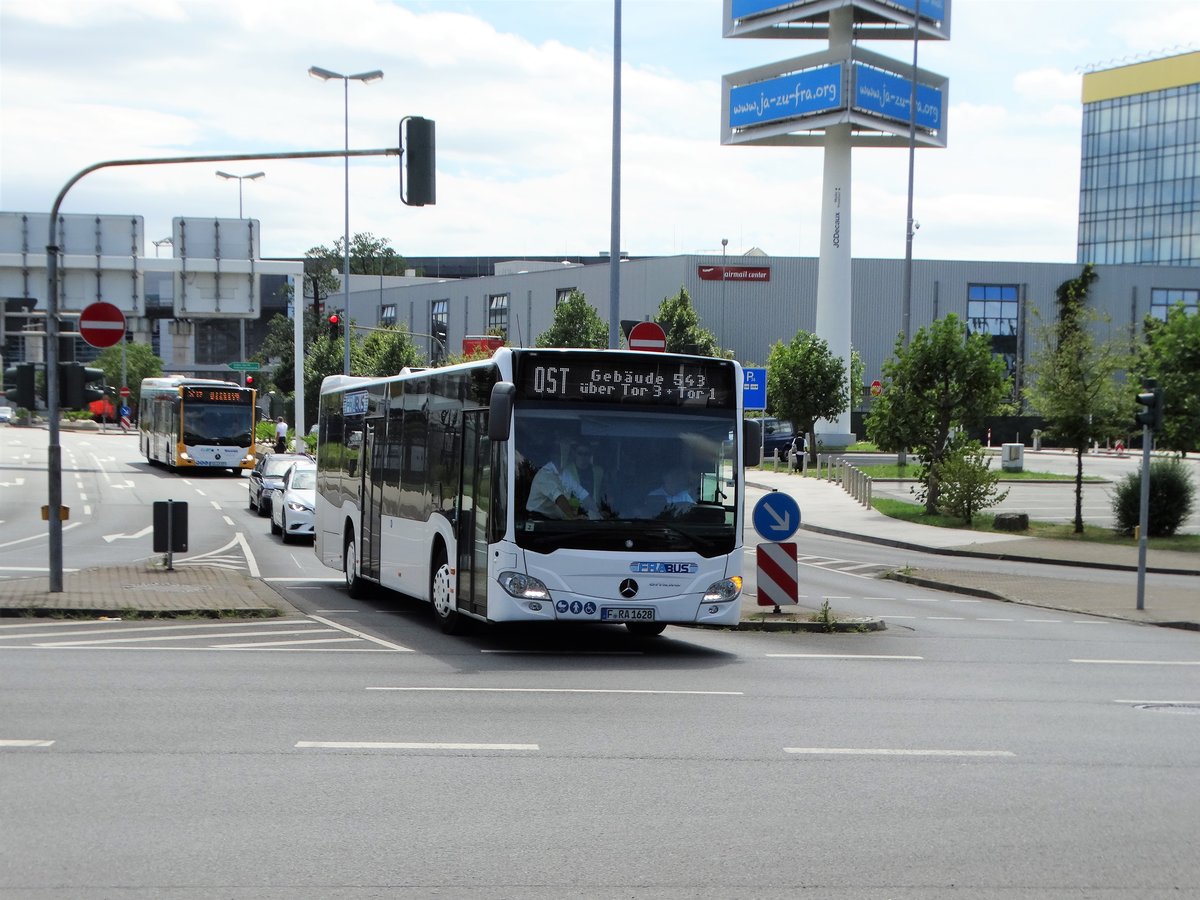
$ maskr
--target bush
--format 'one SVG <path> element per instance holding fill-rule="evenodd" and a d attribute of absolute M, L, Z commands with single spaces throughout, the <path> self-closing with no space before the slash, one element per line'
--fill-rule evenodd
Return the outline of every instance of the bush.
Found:
<path fill-rule="evenodd" d="M 990 459 L 977 441 L 965 441 L 960 436 L 953 439 L 949 455 L 938 465 L 940 511 L 963 519 L 966 524 L 971 524 L 975 514 L 985 508 L 1001 503 L 1010 492 L 1006 489 L 1002 491 L 998 488 L 999 474 L 990 470 Z"/>
<path fill-rule="evenodd" d="M 1179 458 L 1172 457 L 1152 461 L 1149 468 L 1149 492 L 1147 537 L 1172 536 L 1191 513 L 1195 491 L 1185 466 Z M 1118 482 L 1112 496 L 1112 507 L 1115 519 L 1115 529 L 1118 534 L 1131 536 L 1138 525 L 1140 516 L 1141 471 L 1128 474 Z"/>

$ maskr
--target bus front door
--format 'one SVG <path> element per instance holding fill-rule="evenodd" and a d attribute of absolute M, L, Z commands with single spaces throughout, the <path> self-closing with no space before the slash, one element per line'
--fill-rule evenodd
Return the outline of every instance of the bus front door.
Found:
<path fill-rule="evenodd" d="M 488 410 L 469 410 L 464 412 L 462 480 L 458 506 L 457 529 L 457 590 L 458 608 L 486 616 L 487 608 L 488 544 L 488 518 L 490 511 L 492 480 L 491 444 L 488 435 Z"/>

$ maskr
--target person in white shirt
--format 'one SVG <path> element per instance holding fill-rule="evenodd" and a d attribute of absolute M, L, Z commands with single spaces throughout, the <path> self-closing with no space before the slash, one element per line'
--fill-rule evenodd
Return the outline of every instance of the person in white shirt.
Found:
<path fill-rule="evenodd" d="M 275 433 L 276 439 L 275 452 L 284 454 L 287 450 L 287 438 L 288 426 L 284 418 L 281 416 L 276 418 Z"/>
<path fill-rule="evenodd" d="M 688 474 L 680 467 L 673 467 L 665 471 L 662 484 L 648 493 L 650 515 L 659 515 L 666 514 L 677 515 L 685 512 L 697 503 L 690 490 Z"/>

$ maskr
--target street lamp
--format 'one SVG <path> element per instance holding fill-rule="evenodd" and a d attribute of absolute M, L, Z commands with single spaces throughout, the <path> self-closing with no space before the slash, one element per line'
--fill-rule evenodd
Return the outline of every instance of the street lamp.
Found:
<path fill-rule="evenodd" d="M 159 250 L 161 246 L 173 246 L 173 239 L 169 236 L 162 239 L 152 241 L 156 249 L 156 259 L 159 255 Z"/>
<path fill-rule="evenodd" d="M 721 283 L 722 287 L 721 296 L 721 342 L 723 351 L 726 340 L 725 329 L 725 306 L 726 284 L 726 274 L 725 270 L 726 260 L 726 250 L 728 243 L 728 238 L 721 238 L 722 252 L 722 260 Z"/>
<path fill-rule="evenodd" d="M 384 74 L 380 69 L 349 75 L 345 75 L 316 66 L 311 66 L 308 70 L 309 75 L 324 81 L 342 79 L 344 87 L 344 131 L 346 156 L 344 158 L 345 196 L 343 293 L 345 314 L 349 316 L 350 239 L 349 218 L 348 91 L 349 80 L 354 80 L 368 83 L 382 79 Z M 344 360 L 344 374 L 350 375 L 350 351 L 351 347 L 350 328 L 345 328 Z"/>
<path fill-rule="evenodd" d="M 242 182 L 245 180 L 256 180 L 265 177 L 265 172 L 258 172 L 251 174 L 242 176 L 230 174 L 222 171 L 217 171 L 216 175 L 227 180 L 238 180 L 239 202 L 239 219 L 243 218 L 242 191 Z"/>

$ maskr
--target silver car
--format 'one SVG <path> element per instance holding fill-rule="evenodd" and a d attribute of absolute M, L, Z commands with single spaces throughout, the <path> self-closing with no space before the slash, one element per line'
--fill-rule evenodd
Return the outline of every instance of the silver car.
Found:
<path fill-rule="evenodd" d="M 260 516 L 269 515 L 272 492 L 281 486 L 286 472 L 295 463 L 312 462 L 312 458 L 302 454 L 289 454 L 267 453 L 259 456 L 248 480 L 249 500 L 249 508 L 257 511 Z"/>
<path fill-rule="evenodd" d="M 273 491 L 270 498 L 271 522 L 271 533 L 281 535 L 285 544 L 301 537 L 311 539 L 315 537 L 314 520 L 316 466 L 310 462 L 299 462 L 292 465 L 284 476 L 281 487 Z"/>

